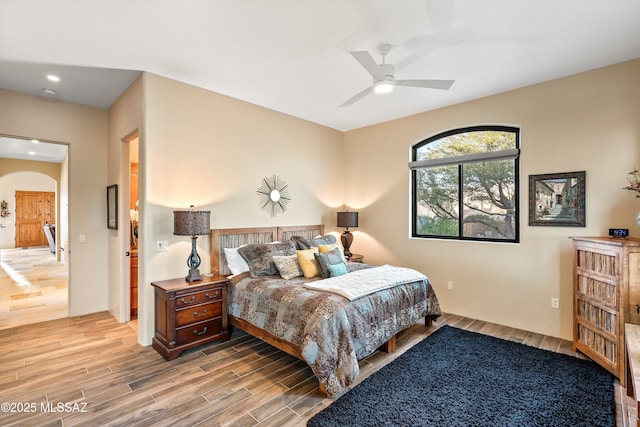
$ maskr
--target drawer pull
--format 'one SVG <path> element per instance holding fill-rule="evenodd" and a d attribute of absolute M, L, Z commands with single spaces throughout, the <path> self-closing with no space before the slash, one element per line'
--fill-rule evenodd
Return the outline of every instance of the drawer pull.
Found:
<path fill-rule="evenodd" d="M 219 291 L 216 290 L 213 294 L 214 295 L 210 295 L 209 293 L 207 293 L 204 295 L 209 298 L 210 299 L 211 299 L 215 298 L 219 296 Z"/>
<path fill-rule="evenodd" d="M 208 311 L 206 308 L 202 313 L 203 314 L 201 314 L 196 311 L 195 310 L 193 314 L 194 316 L 195 317 L 201 317 L 206 315 Z"/>
<path fill-rule="evenodd" d="M 193 331 L 195 335 L 202 335 L 206 333 L 208 328 L 205 326 L 201 332 L 199 332 L 196 330 Z"/>
<path fill-rule="evenodd" d="M 180 299 L 180 302 L 185 303 L 185 304 L 188 303 L 195 301 L 196 298 L 195 295 L 192 295 L 190 301 L 186 301 L 184 297 Z"/>

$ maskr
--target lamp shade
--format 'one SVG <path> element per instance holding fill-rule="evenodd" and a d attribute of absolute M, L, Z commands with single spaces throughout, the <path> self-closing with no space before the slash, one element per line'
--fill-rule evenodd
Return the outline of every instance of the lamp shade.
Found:
<path fill-rule="evenodd" d="M 189 210 L 187 211 L 174 211 L 174 235 L 182 235 L 189 236 L 206 235 L 210 233 L 210 211 L 203 211 Z"/>
<path fill-rule="evenodd" d="M 337 227 L 343 227 L 347 228 L 352 227 L 358 227 L 358 212 L 345 211 L 347 212 L 337 212 Z"/>

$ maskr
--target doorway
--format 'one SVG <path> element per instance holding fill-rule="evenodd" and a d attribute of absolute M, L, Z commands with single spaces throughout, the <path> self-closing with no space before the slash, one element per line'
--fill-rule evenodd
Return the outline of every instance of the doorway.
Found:
<path fill-rule="evenodd" d="M 137 319 L 138 311 L 138 277 L 139 273 L 138 254 L 138 250 L 140 242 L 139 229 L 139 198 L 138 175 L 139 141 L 137 133 L 124 140 L 128 159 L 127 164 L 128 179 L 123 181 L 128 182 L 128 187 L 125 192 L 128 196 L 129 221 L 128 234 L 129 249 L 127 252 L 129 255 L 129 314 L 131 320 Z"/>
<path fill-rule="evenodd" d="M 6 207 L 6 212 L 0 219 L 0 305 L 6 309 L 0 311 L 0 329 L 67 317 L 69 313 L 69 277 L 68 258 L 63 251 L 68 245 L 68 154 L 69 148 L 66 144 L 42 142 L 28 139 L 0 136 L 0 199 Z"/>

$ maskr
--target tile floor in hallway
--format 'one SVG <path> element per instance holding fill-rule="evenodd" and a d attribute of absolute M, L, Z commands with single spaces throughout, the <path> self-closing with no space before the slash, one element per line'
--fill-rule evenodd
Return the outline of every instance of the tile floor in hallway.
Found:
<path fill-rule="evenodd" d="M 68 280 L 67 265 L 57 260 L 55 255 L 51 254 L 48 247 L 23 248 L 0 250 L 0 329 L 4 329 L 29 324 L 67 317 L 68 313 Z"/>

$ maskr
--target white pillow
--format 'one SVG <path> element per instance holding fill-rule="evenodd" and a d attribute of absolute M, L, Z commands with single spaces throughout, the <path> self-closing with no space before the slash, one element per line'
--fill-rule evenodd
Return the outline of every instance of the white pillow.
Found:
<path fill-rule="evenodd" d="M 238 252 L 238 250 L 241 246 L 237 248 L 224 248 L 225 258 L 226 256 L 227 265 L 231 273 L 234 275 L 249 271 L 249 267 L 245 260 L 242 258 Z"/>

